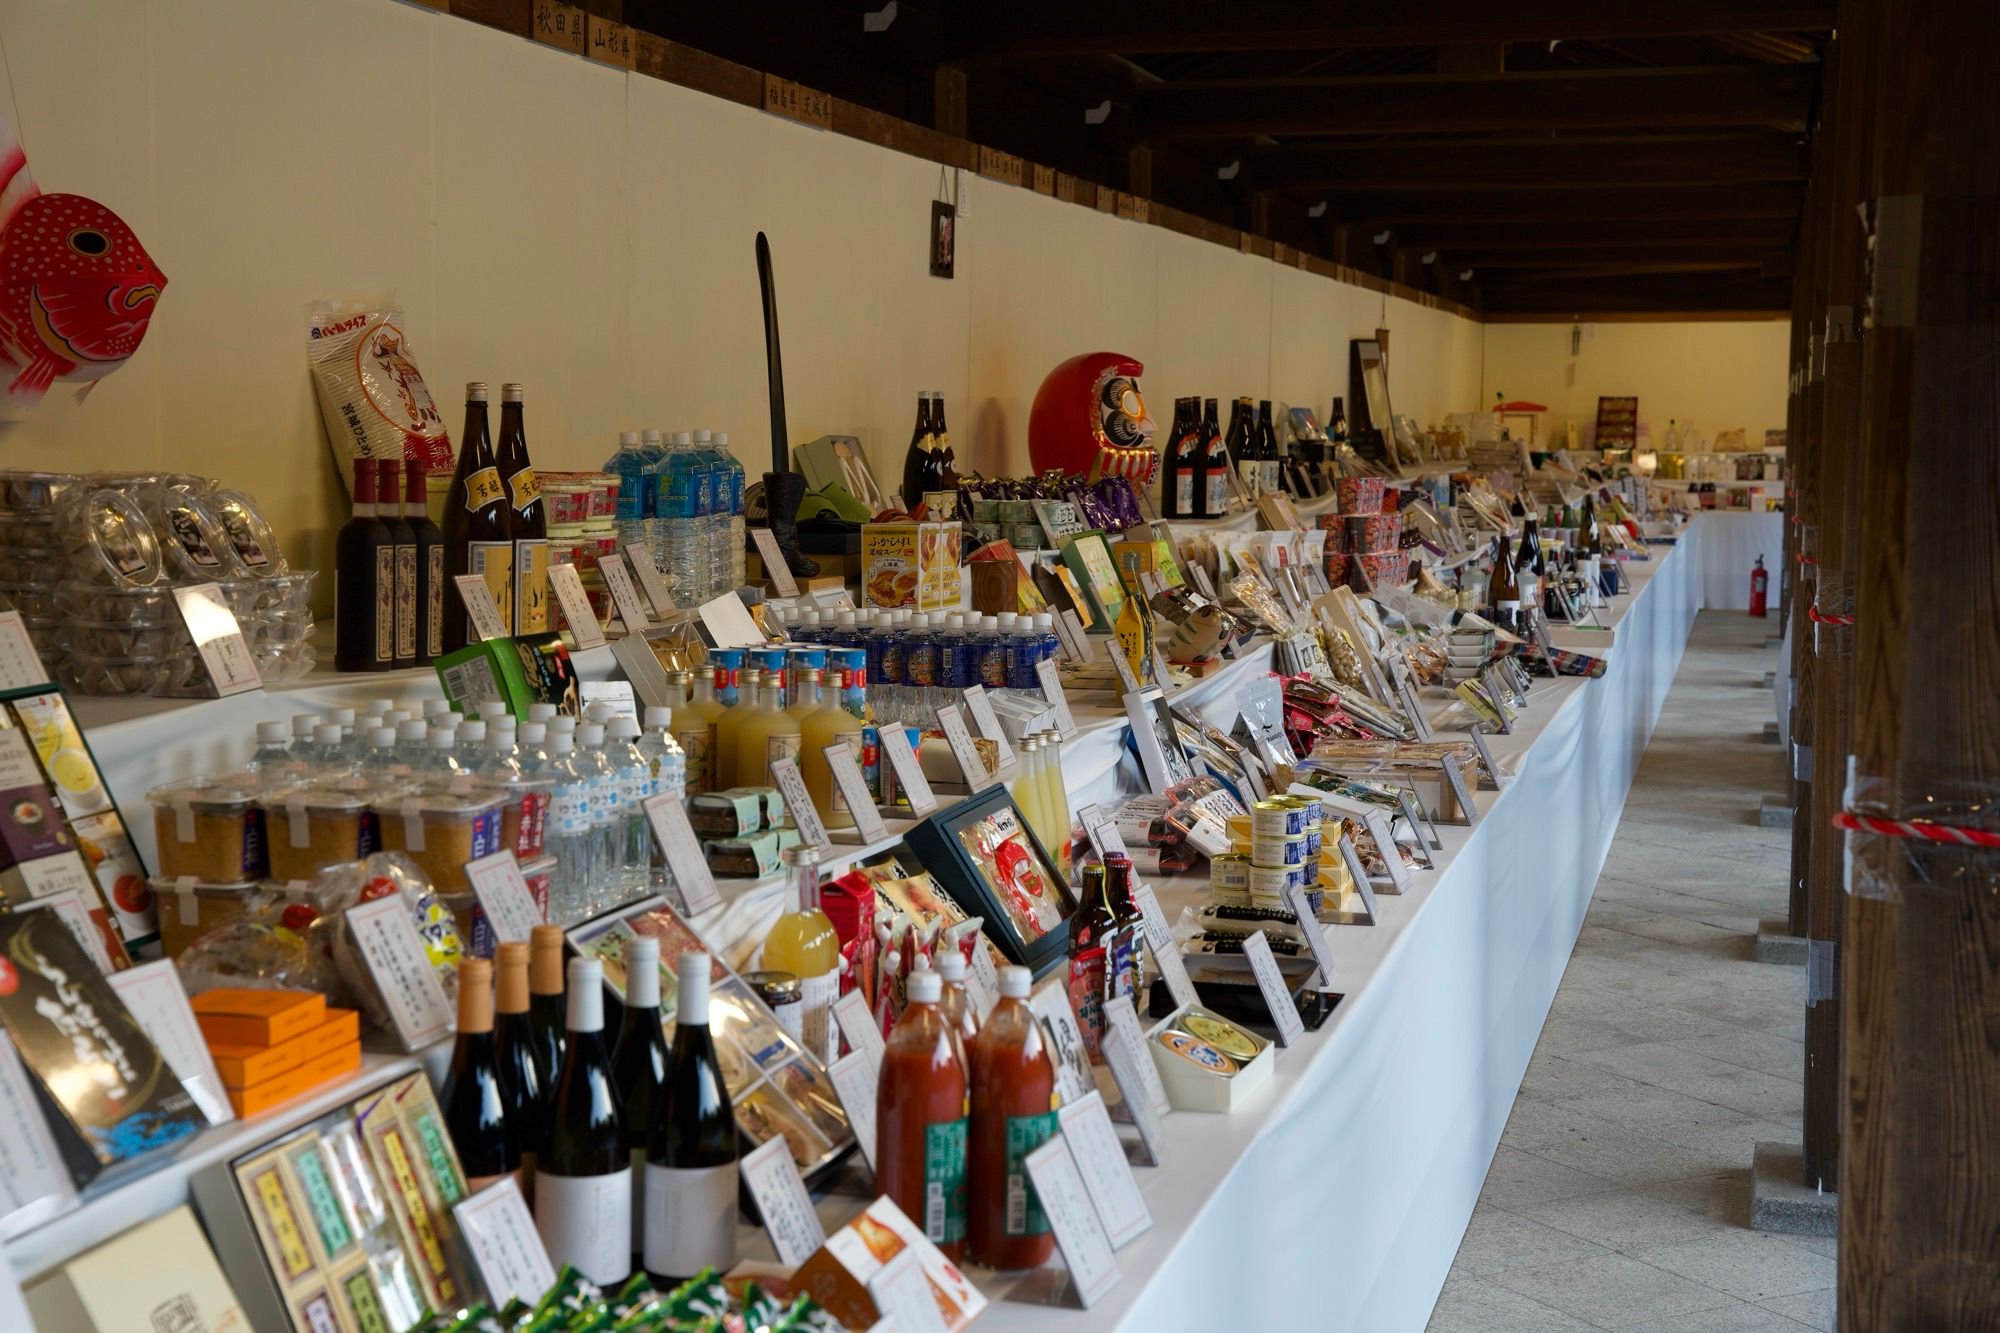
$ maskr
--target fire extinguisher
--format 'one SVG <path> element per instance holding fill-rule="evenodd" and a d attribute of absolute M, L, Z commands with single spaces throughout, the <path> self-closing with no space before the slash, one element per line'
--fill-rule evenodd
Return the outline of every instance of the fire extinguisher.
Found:
<path fill-rule="evenodd" d="M 1748 614 L 1753 617 L 1762 618 L 1766 616 L 1768 580 L 1769 577 L 1761 554 L 1756 560 L 1751 572 L 1749 610 Z"/>

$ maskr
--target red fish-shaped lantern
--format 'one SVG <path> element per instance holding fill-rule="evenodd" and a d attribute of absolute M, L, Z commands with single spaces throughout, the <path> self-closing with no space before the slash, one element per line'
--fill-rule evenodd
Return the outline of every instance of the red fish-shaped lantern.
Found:
<path fill-rule="evenodd" d="M 35 407 L 55 382 L 79 382 L 78 402 L 137 351 L 167 279 L 123 220 L 103 204 L 74 194 L 43 194 L 32 180 L 23 149 L 5 120 L 0 118 L 0 380 L 0 419 L 20 419 Z"/>

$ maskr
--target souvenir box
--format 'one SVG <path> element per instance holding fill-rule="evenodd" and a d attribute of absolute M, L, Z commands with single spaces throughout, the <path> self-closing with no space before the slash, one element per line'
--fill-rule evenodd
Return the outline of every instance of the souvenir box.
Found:
<path fill-rule="evenodd" d="M 170 1333 L 241 1333 L 250 1326 L 191 1210 L 184 1204 L 163 1216 L 141 1224 L 88 1251 L 26 1289 L 27 1304 L 38 1328 L 76 1333 L 129 1333 L 133 1330 L 164 1330 Z"/>
<path fill-rule="evenodd" d="M 1270 1081 L 1275 1062 L 1275 1044 L 1235 1022 L 1198 1007 L 1190 1007 L 1155 1025 L 1146 1041 L 1174 1109 L 1219 1113 L 1231 1112 Z"/>
<path fill-rule="evenodd" d="M 1074 582 L 1085 594 L 1086 608 L 1092 615 L 1086 627 L 1092 632 L 1113 633 L 1127 596 L 1112 551 L 1103 532 L 1090 531 L 1065 539 L 1060 549 L 1062 559 Z"/>
<path fill-rule="evenodd" d="M 935 814 L 908 830 L 903 838 L 912 855 L 968 915 L 983 918 L 982 931 L 1011 962 L 1031 968 L 1038 979 L 1066 961 L 1069 943 L 1069 919 L 1075 908 L 1075 897 L 1053 858 L 1024 821 L 1004 785 L 997 785 Z"/>
<path fill-rule="evenodd" d="M 740 1132 L 748 1151 L 782 1134 L 802 1174 L 812 1181 L 831 1170 L 856 1142 L 842 1105 L 823 1063 L 786 1032 L 752 988 L 712 952 L 710 1018 L 716 1051 Z M 567 938 L 578 954 L 602 961 L 605 985 L 621 1003 L 625 994 L 624 943 L 635 935 L 649 935 L 660 941 L 660 991 L 664 1036 L 671 1047 L 679 986 L 674 968 L 681 953 L 708 950 L 699 937 L 664 899 L 653 898 L 570 931 Z"/>
<path fill-rule="evenodd" d="M 963 525 L 959 521 L 941 522 L 868 523 L 862 528 L 861 571 L 863 603 L 872 607 L 911 607 L 919 611 L 958 610 L 961 600 Z"/>

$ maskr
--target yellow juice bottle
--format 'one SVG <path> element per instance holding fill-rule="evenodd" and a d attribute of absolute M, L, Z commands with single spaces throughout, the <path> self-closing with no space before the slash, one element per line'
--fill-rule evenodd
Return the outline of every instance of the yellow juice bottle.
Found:
<path fill-rule="evenodd" d="M 1053 828 L 1051 837 L 1045 838 L 1045 845 L 1057 861 L 1059 867 L 1066 876 L 1071 868 L 1072 813 L 1061 763 L 1061 739 L 1052 733 L 1044 739 L 1043 753 Z"/>
<path fill-rule="evenodd" d="M 738 734 L 742 725 L 756 709 L 756 700 L 763 688 L 764 674 L 753 668 L 746 668 L 742 676 L 738 703 L 721 714 L 716 725 L 716 789 L 720 790 L 739 785 L 737 757 Z"/>
<path fill-rule="evenodd" d="M 801 702 L 810 702 L 813 706 L 800 719 L 801 733 L 800 767 L 802 778 L 825 825 L 830 829 L 853 827 L 857 820 L 833 779 L 824 750 L 837 742 L 845 743 L 859 764 L 863 742 L 862 723 L 838 705 L 837 695 L 830 700 L 825 693 L 830 682 L 837 691 L 839 674 L 831 671 L 821 673 L 801 668 L 797 690 Z"/>
<path fill-rule="evenodd" d="M 674 706 L 671 727 L 675 739 L 687 756 L 687 791 L 690 795 L 720 788 L 716 771 L 716 722 L 727 710 L 714 696 L 714 670 L 705 667 L 695 672 L 676 671 L 672 679 L 682 690 L 692 685 L 693 695 L 684 706 Z"/>
<path fill-rule="evenodd" d="M 798 757 L 802 740 L 800 724 L 797 719 L 780 710 L 778 688 L 764 677 L 758 690 L 755 706 L 736 727 L 732 735 L 735 755 L 733 786 L 771 786 L 770 765 L 774 759 Z"/>
<path fill-rule="evenodd" d="M 783 851 L 787 880 L 787 909 L 773 926 L 763 945 L 763 969 L 791 973 L 800 979 L 802 993 L 801 1040 L 824 1063 L 831 1064 L 837 1054 L 831 1009 L 839 991 L 840 937 L 820 905 L 819 850 L 803 844 Z"/>
<path fill-rule="evenodd" d="M 1011 788 L 1013 798 L 1025 821 L 1038 838 L 1042 836 L 1046 817 L 1038 784 L 1040 743 L 1037 737 L 1029 736 L 1020 743 L 1018 771 Z"/>

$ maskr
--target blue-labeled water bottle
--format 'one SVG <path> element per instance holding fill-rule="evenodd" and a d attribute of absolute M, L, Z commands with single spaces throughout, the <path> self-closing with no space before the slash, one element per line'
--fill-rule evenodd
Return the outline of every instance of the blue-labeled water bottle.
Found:
<path fill-rule="evenodd" d="M 726 486 L 723 504 L 719 506 L 721 519 L 718 530 L 718 540 L 726 557 L 717 561 L 717 573 L 722 582 L 719 591 L 734 591 L 746 584 L 746 531 L 744 497 L 746 475 L 744 467 L 730 449 L 728 433 L 717 431 L 712 439 Z"/>
<path fill-rule="evenodd" d="M 1018 615 L 1007 638 L 1006 659 L 1007 689 L 1017 691 L 1036 691 L 1040 688 L 1035 668 L 1040 659 L 1041 641 L 1032 615 Z"/>
<path fill-rule="evenodd" d="M 791 687 L 797 678 L 787 672 L 788 650 L 781 646 L 749 649 L 748 663 L 751 668 L 766 673 L 767 691 L 775 693 L 778 698 L 777 708 L 782 711 L 796 700 L 796 690 Z"/>
<path fill-rule="evenodd" d="M 848 646 L 827 649 L 827 668 L 836 673 L 839 686 L 838 706 L 858 719 L 868 721 L 867 689 L 867 650 L 862 647 Z"/>
<path fill-rule="evenodd" d="M 638 432 L 626 431 L 619 434 L 617 451 L 605 461 L 602 470 L 619 479 L 619 488 L 615 516 L 615 523 L 620 549 L 632 542 L 646 541 L 648 536 L 648 520 L 653 514 L 653 498 L 648 492 L 649 465 Z"/>
<path fill-rule="evenodd" d="M 978 682 L 990 690 L 1005 689 L 1007 681 L 1007 655 L 1014 613 L 1008 612 L 995 616 L 987 616 L 982 619 L 979 637 L 979 667 Z"/>
<path fill-rule="evenodd" d="M 647 549 L 652 552 L 657 568 L 662 542 L 662 514 L 659 503 L 660 489 L 660 478 L 665 456 L 665 433 L 656 427 L 641 431 L 640 451 L 645 463 L 645 471 L 641 481 L 645 502 L 645 541 Z"/>
<path fill-rule="evenodd" d="M 978 643 L 967 622 L 978 619 L 957 613 L 945 615 L 945 627 L 940 646 L 940 675 L 938 686 L 926 712 L 926 722 L 941 708 L 960 701 L 962 691 L 977 681 Z"/>
<path fill-rule="evenodd" d="M 708 655 L 709 664 L 716 668 L 714 693 L 715 701 L 727 708 L 736 708 L 741 700 L 740 685 L 745 659 L 745 649 L 712 649 Z"/>
<path fill-rule="evenodd" d="M 915 725 L 928 725 L 934 720 L 939 690 L 942 680 L 942 626 L 933 627 L 930 614 L 919 612 L 911 616 L 905 647 L 906 698 L 909 706 L 905 721 Z"/>
<path fill-rule="evenodd" d="M 903 645 L 895 621 L 894 613 L 886 609 L 875 612 L 868 641 L 870 704 L 875 716 L 885 722 L 901 718 L 903 675 Z"/>

